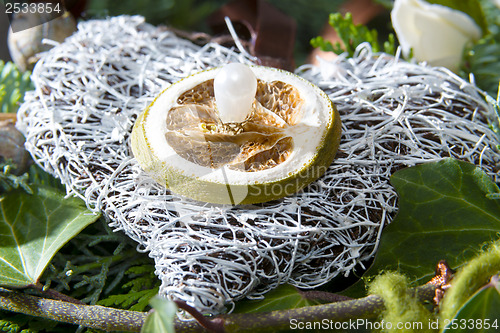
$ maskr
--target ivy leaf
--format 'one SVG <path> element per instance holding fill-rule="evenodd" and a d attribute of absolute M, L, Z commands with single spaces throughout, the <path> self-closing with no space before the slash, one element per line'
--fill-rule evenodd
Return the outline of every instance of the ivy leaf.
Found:
<path fill-rule="evenodd" d="M 29 194 L 20 189 L 7 192 L 0 199 L 0 285 L 13 288 L 20 288 L 35 284 L 54 255 L 62 246 L 87 226 L 97 220 L 99 216 L 91 214 L 80 199 L 74 198 L 64 198 L 63 193 L 48 187 L 38 186 L 32 186 L 33 194 Z"/>
<path fill-rule="evenodd" d="M 435 266 L 439 260 L 445 259 L 451 267 L 460 266 L 473 256 L 482 243 L 497 239 L 500 228 L 500 200 L 493 199 L 500 191 L 497 185 L 479 168 L 469 163 L 449 158 L 438 161 L 404 169 L 397 172 L 390 178 L 399 195 L 399 211 L 395 219 L 383 232 L 377 256 L 368 274 L 372 275 L 383 269 L 400 270 L 420 280 L 428 279 L 434 275 Z"/>
<path fill-rule="evenodd" d="M 298 289 L 291 285 L 282 285 L 277 288 L 267 293 L 266 294 L 264 300 L 249 300 L 241 301 L 236 304 L 235 313 L 249 313 L 268 312 L 278 310 L 285 310 L 320 304 L 320 302 L 314 300 L 310 300 L 304 297 L 298 290 Z"/>
<path fill-rule="evenodd" d="M 142 328 L 140 333 L 171 333 L 175 332 L 174 327 L 174 320 L 177 311 L 177 307 L 175 303 L 166 299 L 157 296 L 151 299 L 150 305 L 156 310 L 148 315 Z"/>
<path fill-rule="evenodd" d="M 480 3 L 478 0 L 459 0 L 461 1 L 453 0 L 427 0 L 427 2 L 444 6 L 460 11 L 470 16 L 482 30 L 485 35 L 488 30 L 486 19 Z"/>
<path fill-rule="evenodd" d="M 443 332 L 487 332 L 498 331 L 500 324 L 500 294 L 498 276 L 492 278 L 490 283 L 476 292 L 459 310 L 455 317 Z"/>

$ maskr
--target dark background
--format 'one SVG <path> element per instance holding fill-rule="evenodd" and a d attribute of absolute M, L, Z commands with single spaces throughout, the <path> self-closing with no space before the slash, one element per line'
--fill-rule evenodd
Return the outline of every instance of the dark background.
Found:
<path fill-rule="evenodd" d="M 7 15 L 5 12 L 5 8 L 3 2 L 0 2 L 0 59 L 6 61 L 10 60 L 11 59 L 9 53 L 6 40 L 7 40 L 7 35 L 9 27 L 9 23 Z"/>

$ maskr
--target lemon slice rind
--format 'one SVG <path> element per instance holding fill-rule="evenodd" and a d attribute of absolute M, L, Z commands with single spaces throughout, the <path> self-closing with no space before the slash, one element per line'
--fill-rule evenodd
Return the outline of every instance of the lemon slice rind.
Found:
<path fill-rule="evenodd" d="M 167 130 L 166 122 L 167 112 L 176 105 L 177 98 L 183 93 L 206 81 L 214 78 L 219 68 L 210 69 L 187 77 L 171 85 L 160 93 L 138 118 L 134 126 L 131 137 L 132 152 L 142 168 L 158 182 L 169 188 L 173 192 L 196 200 L 219 204 L 251 204 L 274 200 L 293 194 L 322 175 L 333 161 L 340 141 L 341 123 L 337 110 L 326 94 L 320 89 L 308 81 L 289 72 L 273 68 L 258 66 L 250 66 L 256 77 L 267 82 L 280 81 L 295 87 L 304 101 L 297 124 L 285 128 L 286 135 L 293 139 L 293 150 L 286 160 L 275 167 L 254 172 L 245 172 L 232 169 L 227 166 L 212 168 L 200 165 L 187 160 L 177 154 L 165 137 Z"/>

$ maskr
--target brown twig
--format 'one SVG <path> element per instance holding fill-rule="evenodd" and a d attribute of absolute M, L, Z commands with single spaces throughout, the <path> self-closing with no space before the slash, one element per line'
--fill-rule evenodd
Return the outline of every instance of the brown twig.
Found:
<path fill-rule="evenodd" d="M 337 321 L 347 321 L 350 319 L 372 319 L 377 317 L 384 309 L 384 305 L 382 297 L 371 295 L 363 298 L 346 301 L 286 310 L 275 311 L 266 313 L 246 314 L 235 314 L 224 316 L 224 327 L 226 332 L 273 332 L 290 329 L 292 320 L 304 322 L 321 322 L 325 320 L 336 322 Z M 429 301 L 433 299 L 435 287 L 429 284 L 414 289 L 415 295 L 420 301 Z"/>
<path fill-rule="evenodd" d="M 36 290 L 42 294 L 52 299 L 63 301 L 76 304 L 86 304 L 79 300 L 59 292 L 53 289 L 47 288 L 46 288 L 40 283 L 38 282 L 35 284 L 27 286 Z"/>
<path fill-rule="evenodd" d="M 0 113 L 0 121 L 9 121 L 16 122 L 17 118 L 17 114 L 15 113 Z"/>
<path fill-rule="evenodd" d="M 175 300 L 176 305 L 181 309 L 189 313 L 200 325 L 206 329 L 211 332 L 218 333 L 225 333 L 224 326 L 224 322 L 219 318 L 210 319 L 202 314 L 197 310 L 184 302 L 179 300 Z"/>
<path fill-rule="evenodd" d="M 315 291 L 317 290 L 306 291 L 298 290 L 299 293 L 305 298 L 309 300 L 316 300 L 330 303 L 346 301 L 352 300 L 352 298 L 345 296 L 323 291 Z"/>

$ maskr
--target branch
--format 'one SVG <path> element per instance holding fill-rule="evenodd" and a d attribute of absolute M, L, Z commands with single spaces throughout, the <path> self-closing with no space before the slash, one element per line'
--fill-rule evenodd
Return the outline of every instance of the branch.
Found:
<path fill-rule="evenodd" d="M 306 307 L 287 310 L 274 311 L 267 313 L 245 314 L 233 314 L 224 316 L 224 327 L 226 332 L 275 332 L 281 330 L 290 330 L 290 324 L 292 319 L 304 322 L 320 322 L 325 319 L 333 321 L 346 321 L 350 319 L 372 319 L 377 317 L 384 309 L 383 298 L 373 295 L 358 299 Z M 427 284 L 414 289 L 415 295 L 420 301 L 432 301 L 436 287 L 430 284 Z"/>
<path fill-rule="evenodd" d="M 17 118 L 17 113 L 0 113 L 0 121 L 9 121 L 16 122 Z"/>
<path fill-rule="evenodd" d="M 302 296 L 308 300 L 314 300 L 331 303 L 352 300 L 352 298 L 350 297 L 345 296 L 328 292 L 322 291 L 311 290 L 305 291 L 298 289 L 297 290 Z"/>
<path fill-rule="evenodd" d="M 133 311 L 116 309 L 97 305 L 85 305 L 62 301 L 42 298 L 18 292 L 0 288 L 0 309 L 53 320 L 107 331 L 119 331 L 140 332 L 142 326 L 148 313 L 144 312 Z M 187 322 L 175 321 L 176 332 L 202 332 L 201 328 L 195 321 Z"/>
<path fill-rule="evenodd" d="M 28 288 L 32 288 L 52 299 L 78 304 L 86 304 L 79 300 L 59 292 L 53 289 L 48 288 L 44 288 L 44 287 L 41 283 L 37 282 L 36 284 L 28 285 Z"/>
<path fill-rule="evenodd" d="M 240 314 L 221 315 L 209 320 L 212 324 L 208 325 L 212 331 L 227 332 L 255 332 L 274 331 L 290 329 L 290 320 L 317 322 L 326 319 L 334 321 L 345 321 L 351 319 L 365 319 L 376 318 L 384 308 L 382 297 L 372 295 L 362 298 L 353 300 L 306 307 L 287 310 L 282 310 L 264 313 Z M 77 304 L 61 301 L 46 299 L 0 288 L 0 309 L 30 315 L 107 331 L 122 331 L 139 332 L 147 316 L 147 312 L 141 312 L 117 309 L 95 305 L 94 306 Z M 207 332 L 195 321 L 180 321 L 176 319 L 174 325 L 177 333 L 190 333 Z M 414 289 L 415 295 L 420 301 L 432 301 L 436 287 L 430 283 Z"/>

